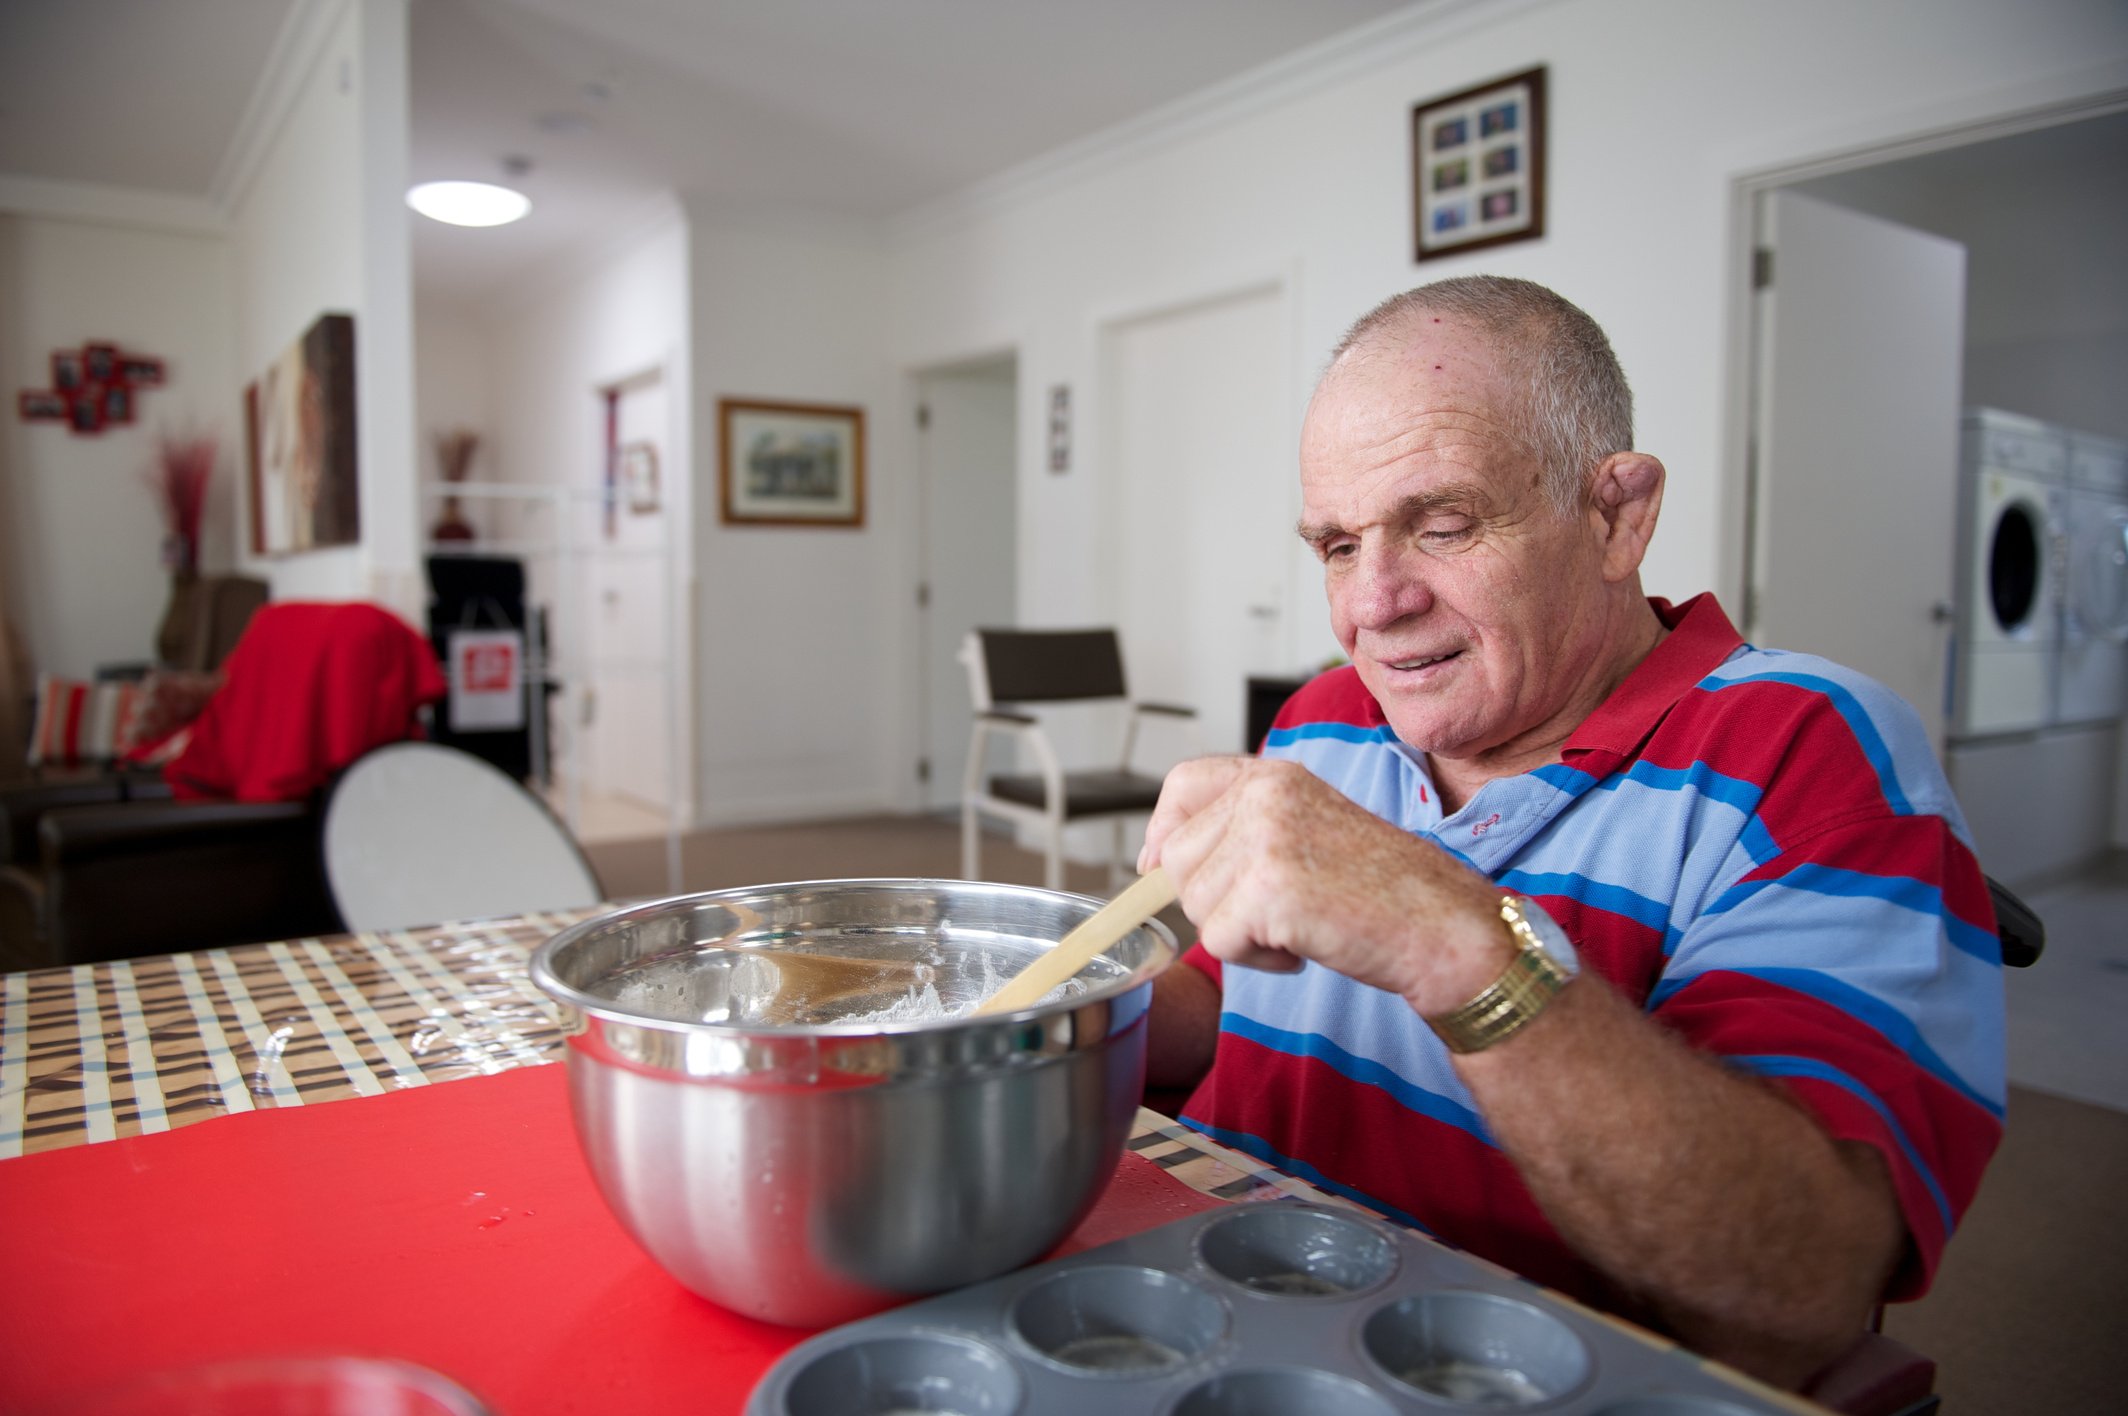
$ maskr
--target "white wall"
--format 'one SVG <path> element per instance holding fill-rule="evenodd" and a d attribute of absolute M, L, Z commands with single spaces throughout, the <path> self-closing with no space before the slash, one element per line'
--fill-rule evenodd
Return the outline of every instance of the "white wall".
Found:
<path fill-rule="evenodd" d="M 420 612 L 415 570 L 417 461 L 413 425 L 413 345 L 405 183 L 406 153 L 406 0 L 341 0 L 298 14 L 318 17 L 297 42 L 276 51 L 285 68 L 266 81 L 272 98 L 262 109 L 245 175 L 231 196 L 229 216 L 236 254 L 236 356 L 241 380 L 248 383 L 325 312 L 346 311 L 355 316 L 358 475 L 361 483 L 361 542 L 262 561 L 243 550 L 246 567 L 272 581 L 274 598 L 378 599 L 412 619 Z"/>
<path fill-rule="evenodd" d="M 0 443 L 0 574 L 34 669 L 85 678 L 99 664 L 153 660 L 155 635 L 168 597 L 168 578 L 159 558 L 164 523 L 146 484 L 160 434 L 206 434 L 221 446 L 203 532 L 202 569 L 226 572 L 233 560 L 235 486 L 244 464 L 228 309 L 232 282 L 228 242 L 217 236 L 83 220 L 0 215 L 0 390 L 50 388 L 49 354 L 99 339 L 166 362 L 166 384 L 136 393 L 136 422 L 94 435 L 76 435 L 60 423 L 22 423 L 8 406 Z"/>
<path fill-rule="evenodd" d="M 482 438 L 467 475 L 474 481 L 494 481 L 495 451 L 492 356 L 487 332 L 478 315 L 431 300 L 417 299 L 414 312 L 415 372 L 415 419 L 420 473 L 424 485 L 443 481 L 435 443 L 438 433 L 467 428 Z M 479 532 L 493 533 L 493 505 L 469 499 L 463 513 Z M 421 501 L 421 527 L 432 527 L 441 514 L 441 504 L 430 496 Z"/>
<path fill-rule="evenodd" d="M 1420 281 L 1479 270 L 1536 278 L 1577 300 L 1608 329 L 1637 390 L 1640 445 L 1666 459 L 1671 475 L 1663 522 L 1645 570 L 1649 591 L 1678 597 L 1714 586 L 1735 593 L 1736 469 L 1727 467 L 1736 279 L 1735 183 L 1747 174 L 2128 84 L 2128 10 L 2109 0 L 2055 0 L 2011 7 L 1984 0 L 1805 0 L 1773 7 L 1676 0 L 1556 0 L 1550 3 L 1431 8 L 1439 23 L 1391 21 L 1351 47 L 1318 55 L 1321 82 L 1289 72 L 1263 83 L 1270 98 L 1225 94 L 1231 115 L 1194 108 L 1177 121 L 1075 152 L 898 224 L 890 266 L 889 350 L 898 362 L 922 363 L 959 350 L 1019 344 L 1023 389 L 1094 386 L 1095 327 L 1103 314 L 1296 270 L 1296 402 L 1342 327 L 1380 298 Z M 1413 103 L 1539 63 L 1549 64 L 1549 231 L 1543 240 L 1417 265 L 1411 258 L 1409 115 Z M 1067 478 L 1048 477 L 1030 438 L 1022 438 L 1021 613 L 1029 623 L 1100 615 L 1115 538 L 1099 521 L 1101 468 L 1082 464 Z M 1302 621 L 1290 650 L 1297 666 L 1330 646 Z"/>
<path fill-rule="evenodd" d="M 914 741 L 914 629 L 908 520 L 913 439 L 883 359 L 885 257 L 872 231 L 805 219 L 736 221 L 716 210 L 690 208 L 698 594 L 696 722 L 701 744 L 699 816 L 712 823 L 820 817 L 885 809 L 914 791 L 906 746 Z M 862 528 L 726 527 L 718 519 L 716 402 L 727 397 L 860 406 L 867 413 L 866 518 Z"/>
<path fill-rule="evenodd" d="M 2128 125 L 2128 115 L 2115 115 L 2001 139 L 1963 151 L 1926 155 L 1813 181 L 1804 188 L 1830 201 L 1954 239 L 1967 247 L 1969 274 L 1963 400 L 2117 437 L 2128 437 L 2128 324 Z"/>

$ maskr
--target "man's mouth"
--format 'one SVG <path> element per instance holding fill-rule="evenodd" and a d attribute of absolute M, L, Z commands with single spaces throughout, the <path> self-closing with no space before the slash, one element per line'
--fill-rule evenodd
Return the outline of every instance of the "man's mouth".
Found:
<path fill-rule="evenodd" d="M 1382 660 L 1386 667 L 1402 671 L 1414 671 L 1444 662 L 1459 656 L 1462 651 L 1458 650 L 1429 656 L 1421 656 L 1398 660 Z"/>

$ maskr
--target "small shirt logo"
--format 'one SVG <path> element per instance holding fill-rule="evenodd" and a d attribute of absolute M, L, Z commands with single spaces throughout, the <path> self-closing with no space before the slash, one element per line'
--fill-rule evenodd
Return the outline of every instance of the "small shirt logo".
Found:
<path fill-rule="evenodd" d="M 1471 828 L 1472 837 L 1482 836 L 1501 820 L 1501 813 L 1495 812 L 1483 821 L 1474 824 Z"/>

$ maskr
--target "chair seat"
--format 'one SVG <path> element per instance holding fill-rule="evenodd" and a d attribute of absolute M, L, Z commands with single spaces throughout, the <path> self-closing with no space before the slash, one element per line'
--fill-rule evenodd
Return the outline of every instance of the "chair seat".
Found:
<path fill-rule="evenodd" d="M 1923 1416 L 1936 1410 L 1939 1403 L 1934 1394 L 1935 1362 L 1885 1334 L 1866 1331 L 1849 1350 L 1803 1387 L 1802 1394 L 1844 1416 Z"/>
<path fill-rule="evenodd" d="M 1084 817 L 1151 810 L 1157 801 L 1162 784 L 1161 779 L 1135 773 L 1110 770 L 1066 773 L 1064 819 L 1075 820 Z M 1009 775 L 990 778 L 990 791 L 996 798 L 1041 810 L 1046 804 L 1044 781 L 1039 775 Z"/>

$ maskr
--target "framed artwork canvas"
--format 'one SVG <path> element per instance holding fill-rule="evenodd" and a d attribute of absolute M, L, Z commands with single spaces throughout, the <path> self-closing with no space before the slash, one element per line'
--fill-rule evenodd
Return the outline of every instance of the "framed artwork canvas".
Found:
<path fill-rule="evenodd" d="M 1420 261 L 1543 236 L 1545 219 L 1545 68 L 1541 66 L 1414 106 L 1413 114 L 1415 258 Z"/>
<path fill-rule="evenodd" d="M 358 542 L 360 531 L 356 458 L 354 332 L 352 315 L 324 314 L 246 389 L 247 443 L 249 453 L 252 547 L 257 554 L 282 555 Z"/>
<path fill-rule="evenodd" d="M 734 525 L 862 526 L 864 517 L 864 425 L 861 407 L 724 399 L 719 402 L 719 468 L 721 521 Z"/>

